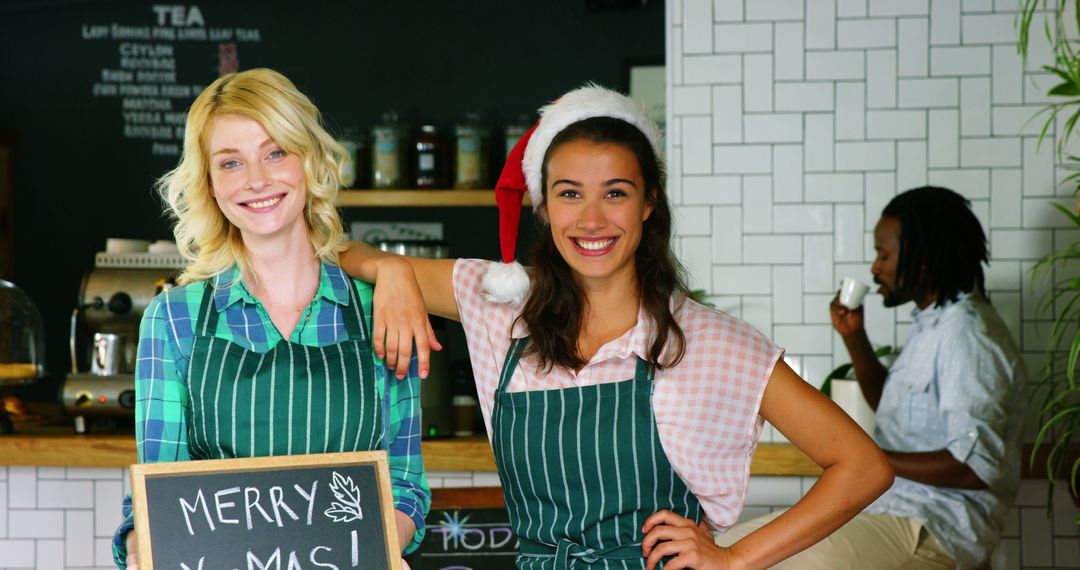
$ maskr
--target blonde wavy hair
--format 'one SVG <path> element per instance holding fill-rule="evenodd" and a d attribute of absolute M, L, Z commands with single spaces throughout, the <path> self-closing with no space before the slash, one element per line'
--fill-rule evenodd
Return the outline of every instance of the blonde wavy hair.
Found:
<path fill-rule="evenodd" d="M 190 263 L 180 275 L 179 283 L 209 279 L 237 264 L 244 275 L 249 266 L 248 255 L 239 230 L 222 213 L 211 193 L 209 134 L 213 118 L 225 114 L 240 115 L 257 121 L 283 150 L 302 158 L 307 190 L 304 214 L 310 239 L 317 257 L 324 262 L 337 263 L 339 253 L 344 249 L 342 224 L 335 204 L 347 155 L 345 149 L 330 136 L 322 125 L 319 110 L 289 79 L 274 70 L 259 68 L 223 75 L 209 85 L 194 101 L 187 115 L 182 156 L 177 166 L 157 181 L 156 189 L 167 204 L 166 213 L 175 221 L 173 230 L 179 251 Z"/>

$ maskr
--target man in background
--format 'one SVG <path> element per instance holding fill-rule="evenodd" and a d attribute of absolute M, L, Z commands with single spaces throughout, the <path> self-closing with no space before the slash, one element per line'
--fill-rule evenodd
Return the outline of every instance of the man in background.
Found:
<path fill-rule="evenodd" d="M 887 308 L 913 301 L 915 305 L 911 334 L 895 363 L 888 371 L 878 360 L 865 330 L 862 307 L 851 311 L 834 298 L 830 307 L 833 326 L 844 341 L 865 399 L 876 412 L 875 440 L 884 449 L 897 476 L 892 488 L 849 523 L 822 542 L 785 562 L 780 568 L 986 568 L 1018 489 L 1026 373 L 1020 353 L 1005 324 L 985 296 L 983 265 L 988 259 L 985 235 L 966 198 L 944 188 L 922 187 L 899 194 L 886 206 L 874 230 L 875 258 L 871 271 Z M 735 527 L 717 538 L 718 544 L 730 544 L 778 516 L 774 513 Z"/>

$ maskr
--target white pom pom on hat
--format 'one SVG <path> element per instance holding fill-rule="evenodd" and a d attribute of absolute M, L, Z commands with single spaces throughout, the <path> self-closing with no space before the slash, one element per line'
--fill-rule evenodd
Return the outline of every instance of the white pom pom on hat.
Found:
<path fill-rule="evenodd" d="M 559 132 L 579 121 L 596 117 L 608 117 L 622 120 L 638 128 L 648 139 L 658 160 L 662 157 L 662 143 L 660 129 L 653 120 L 649 118 L 644 106 L 617 92 L 590 83 L 565 94 L 554 102 L 540 109 L 541 117 L 537 124 L 520 139 L 509 154 L 495 189 L 500 218 L 499 234 L 502 264 L 491 264 L 483 279 L 481 288 L 491 302 L 520 304 L 529 288 L 529 279 L 523 267 L 515 261 L 516 242 L 523 198 L 527 190 L 535 210 L 543 201 L 542 170 L 544 157 L 552 141 Z"/>

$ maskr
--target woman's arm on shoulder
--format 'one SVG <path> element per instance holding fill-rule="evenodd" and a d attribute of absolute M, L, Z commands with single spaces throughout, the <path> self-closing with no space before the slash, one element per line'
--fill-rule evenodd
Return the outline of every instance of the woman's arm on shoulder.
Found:
<path fill-rule="evenodd" d="M 403 256 L 385 252 L 362 242 L 352 241 L 340 257 L 340 265 L 350 275 L 376 284 L 376 305 L 379 299 L 379 287 L 386 285 L 390 293 L 398 293 L 399 297 L 388 297 L 387 300 L 412 300 L 416 296 L 410 292 L 414 286 L 419 290 L 423 306 L 432 314 L 455 320 L 460 320 L 453 290 L 453 271 L 455 259 L 431 259 Z"/>
<path fill-rule="evenodd" d="M 401 256 L 384 252 L 365 243 L 353 241 L 339 257 L 339 264 L 349 275 L 375 284 L 373 303 L 372 336 L 376 354 L 395 370 L 398 378 L 404 378 L 415 342 L 420 367 L 425 377 L 429 366 L 431 349 L 441 350 L 442 346 L 436 337 L 427 316 L 428 312 L 460 321 L 452 284 L 454 260 L 435 260 Z"/>
<path fill-rule="evenodd" d="M 829 399 L 802 379 L 782 360 L 777 363 L 765 389 L 760 414 L 824 470 L 818 481 L 802 499 L 781 516 L 731 546 L 734 556 L 749 567 L 767 567 L 809 547 L 829 535 L 856 515 L 892 485 L 894 475 L 883 452 L 863 430 Z"/>

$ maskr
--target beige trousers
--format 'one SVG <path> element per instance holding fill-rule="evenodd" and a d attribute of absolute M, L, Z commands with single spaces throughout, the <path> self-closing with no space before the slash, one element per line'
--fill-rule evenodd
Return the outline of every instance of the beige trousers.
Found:
<path fill-rule="evenodd" d="M 829 536 L 813 546 L 772 567 L 784 570 L 890 570 L 952 570 L 956 565 L 937 540 L 924 529 L 921 521 L 908 517 L 862 513 Z M 713 535 L 719 546 L 728 546 L 768 523 L 785 511 L 778 511 L 735 526 L 725 533 Z"/>

